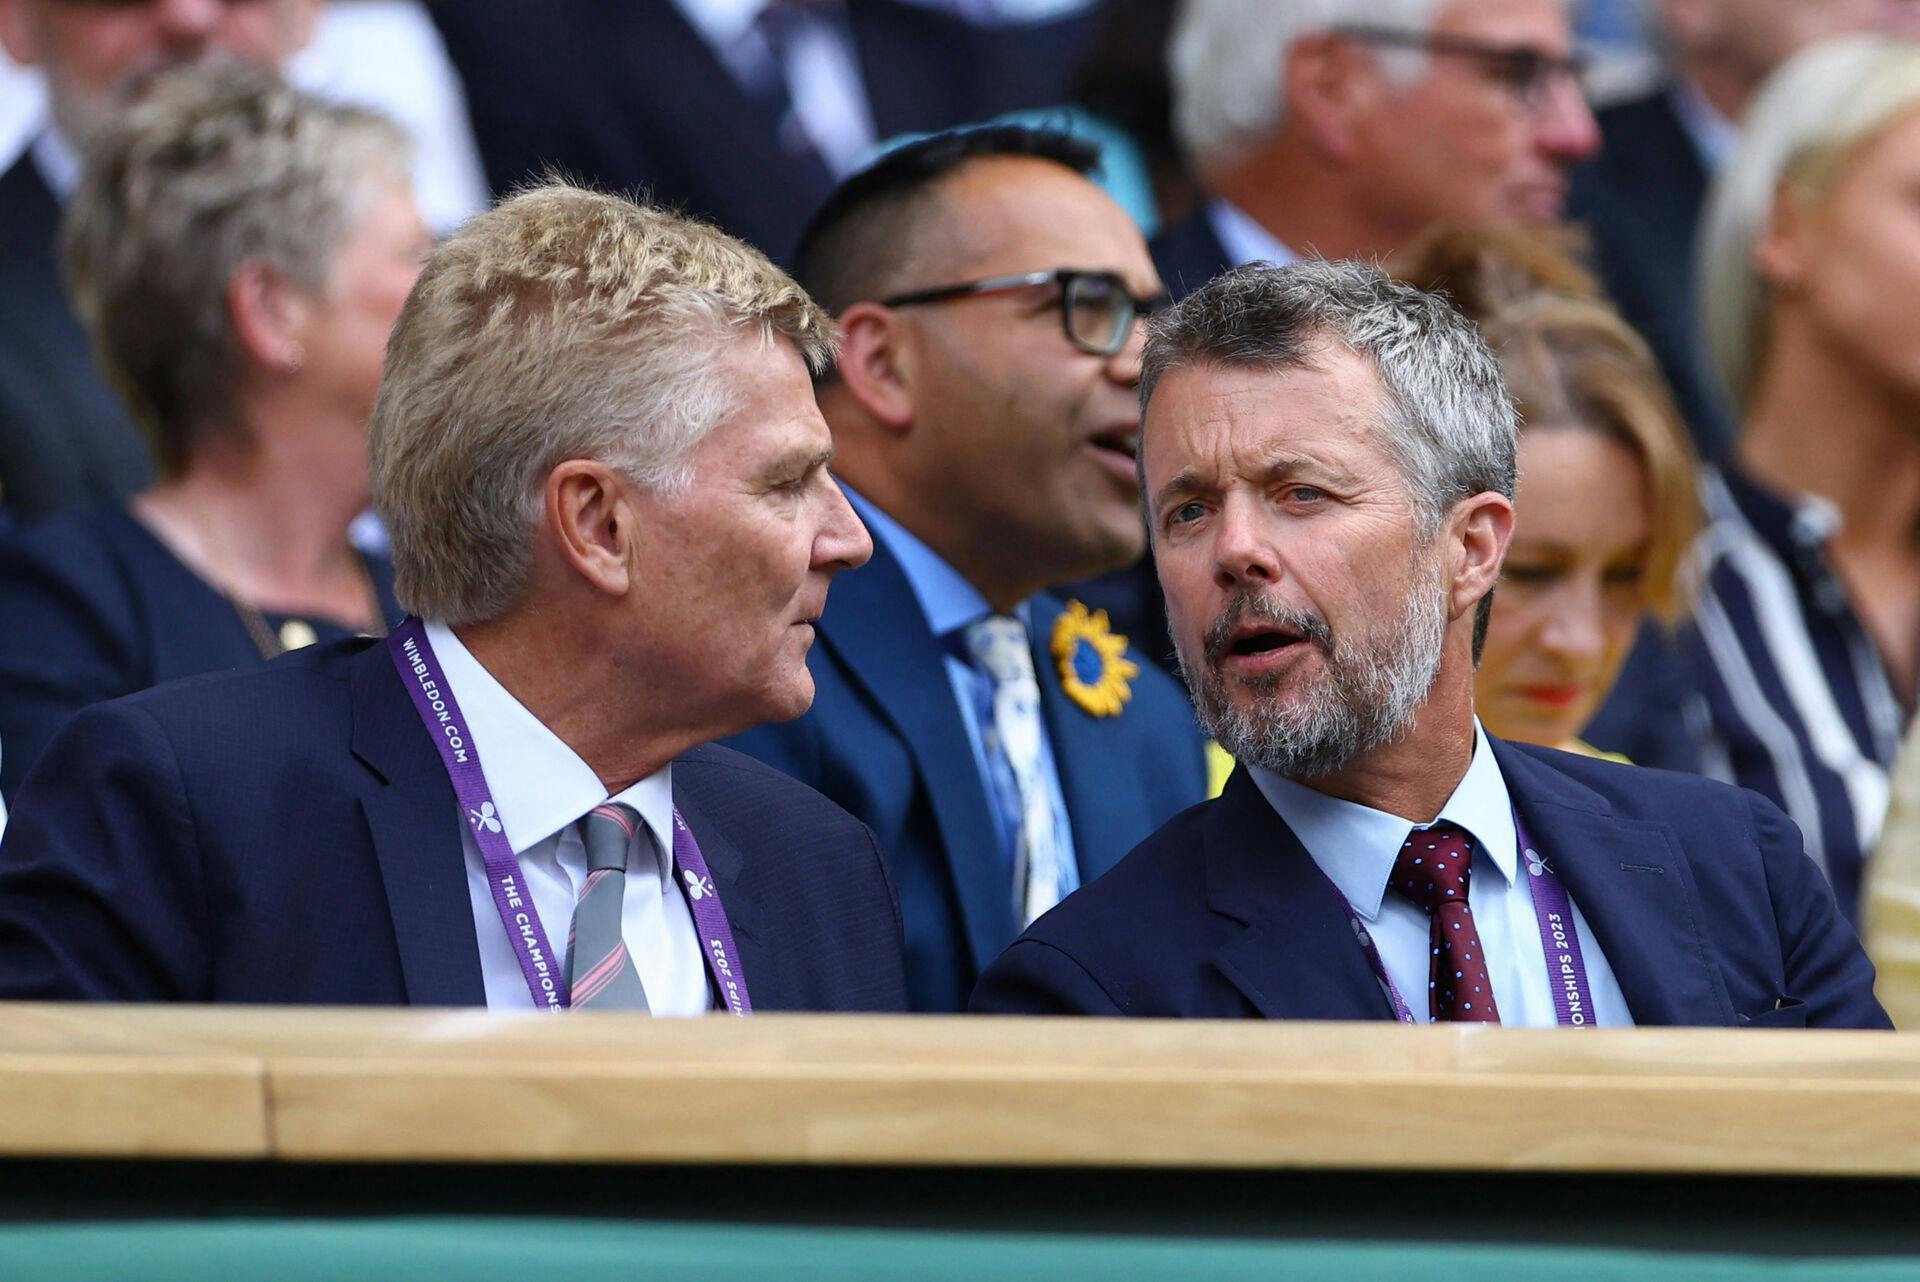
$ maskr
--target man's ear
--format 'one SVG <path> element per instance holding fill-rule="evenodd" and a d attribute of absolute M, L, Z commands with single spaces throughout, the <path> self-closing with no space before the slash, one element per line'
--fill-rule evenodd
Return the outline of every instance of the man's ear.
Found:
<path fill-rule="evenodd" d="M 286 377 L 299 372 L 305 361 L 304 339 L 312 308 L 312 300 L 275 266 L 260 258 L 245 261 L 227 284 L 226 301 L 230 324 L 236 343 L 255 367 Z"/>
<path fill-rule="evenodd" d="M 835 369 L 838 382 L 872 419 L 896 434 L 906 431 L 915 419 L 914 349 L 905 320 L 897 311 L 872 302 L 860 302 L 849 307 L 838 318 L 843 337 Z"/>
<path fill-rule="evenodd" d="M 635 484 L 603 462 L 575 458 L 558 464 L 549 474 L 544 488 L 546 524 L 559 558 L 593 588 L 610 596 L 622 596 L 633 588 L 633 553 L 642 533 L 634 504 Z"/>
<path fill-rule="evenodd" d="M 1484 492 L 1455 504 L 1448 522 L 1448 542 L 1453 564 L 1448 618 L 1457 618 L 1473 609 L 1497 583 L 1514 527 L 1514 510 L 1511 501 L 1497 492 Z"/>
<path fill-rule="evenodd" d="M 1351 154 L 1355 141 L 1354 122 L 1357 111 L 1369 104 L 1381 81 L 1370 52 L 1353 40 L 1336 33 L 1323 33 L 1298 39 L 1285 54 L 1285 87 L 1284 118 L 1320 151 L 1343 159 Z"/>

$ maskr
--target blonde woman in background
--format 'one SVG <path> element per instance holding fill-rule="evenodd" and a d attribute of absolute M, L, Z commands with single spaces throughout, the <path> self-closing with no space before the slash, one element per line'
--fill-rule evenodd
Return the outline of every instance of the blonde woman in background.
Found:
<path fill-rule="evenodd" d="M 1701 300 L 1713 366 L 1740 415 L 1735 448 L 1705 479 L 1708 529 L 1696 547 L 1698 592 L 1677 649 L 1691 693 L 1676 719 L 1697 737 L 1708 772 L 1767 795 L 1797 823 L 1845 913 L 1857 922 L 1865 860 L 1885 821 L 1892 769 L 1920 680 L 1920 288 L 1920 44 L 1866 35 L 1823 42 L 1792 58 L 1765 85 L 1747 115 L 1737 150 L 1715 182 L 1703 227 Z"/>
<path fill-rule="evenodd" d="M 1475 685 L 1475 706 L 1488 731 L 1503 738 L 1593 753 L 1578 735 L 1610 691 L 1636 637 L 1649 617 L 1670 623 L 1681 610 L 1678 570 L 1698 527 L 1695 469 L 1685 434 L 1651 354 L 1571 257 L 1568 238 L 1538 231 L 1439 229 L 1410 250 L 1399 274 L 1421 288 L 1444 291 L 1479 328 L 1500 361 L 1520 416 L 1515 531 L 1497 592 Z"/>

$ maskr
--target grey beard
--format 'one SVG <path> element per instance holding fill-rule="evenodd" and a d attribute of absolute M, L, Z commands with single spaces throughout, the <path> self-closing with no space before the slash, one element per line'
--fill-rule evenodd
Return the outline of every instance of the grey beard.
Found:
<path fill-rule="evenodd" d="M 1203 728 L 1236 760 L 1294 778 L 1322 776 L 1342 769 L 1359 755 L 1402 737 L 1425 701 L 1438 674 L 1447 623 L 1448 599 L 1437 568 L 1417 563 L 1400 626 L 1376 638 L 1335 637 L 1320 614 L 1272 602 L 1256 591 L 1243 589 L 1232 598 L 1208 632 L 1200 664 L 1180 646 L 1177 660 Z M 1233 628 L 1250 619 L 1290 629 L 1321 649 L 1327 660 L 1324 678 L 1309 683 L 1284 672 L 1234 682 L 1257 697 L 1248 705 L 1237 705 L 1229 698 L 1228 681 L 1219 666 Z M 1289 677 L 1302 685 L 1287 704 L 1277 698 Z"/>

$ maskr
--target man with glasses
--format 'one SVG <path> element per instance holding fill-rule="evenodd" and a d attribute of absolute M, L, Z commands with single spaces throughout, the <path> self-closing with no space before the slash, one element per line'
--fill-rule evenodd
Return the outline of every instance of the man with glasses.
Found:
<path fill-rule="evenodd" d="M 1189 0 L 1175 28 L 1171 53 L 1176 128 L 1211 199 L 1192 219 L 1169 230 L 1155 243 L 1156 262 L 1174 295 L 1182 297 L 1228 266 L 1258 260 L 1284 263 L 1300 256 L 1389 258 L 1430 224 L 1550 223 L 1563 215 L 1570 167 L 1594 153 L 1599 136 L 1580 89 L 1566 3 L 1561 0 L 1329 0 L 1279 5 L 1269 0 Z"/>
<path fill-rule="evenodd" d="M 1094 153 L 1059 133 L 997 127 L 935 136 L 897 150 L 842 185 L 814 217 L 797 250 L 796 275 L 844 328 L 839 365 L 816 389 L 836 442 L 836 472 L 875 539 L 873 562 L 837 582 L 809 658 L 818 694 L 806 717 L 741 735 L 733 744 L 816 787 L 874 827 L 892 858 L 906 930 L 910 1003 L 918 1010 L 961 1010 L 979 970 L 1033 920 L 1206 791 L 1201 740 L 1178 688 L 1094 613 L 1042 591 L 1046 585 L 1127 565 L 1144 548 L 1135 465 L 1141 315 L 1158 303 L 1162 289 L 1142 237 L 1123 210 L 1085 177 Z"/>

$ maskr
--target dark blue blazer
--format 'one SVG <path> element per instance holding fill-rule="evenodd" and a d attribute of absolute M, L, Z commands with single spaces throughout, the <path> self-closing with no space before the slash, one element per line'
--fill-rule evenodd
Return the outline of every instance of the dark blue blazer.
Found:
<path fill-rule="evenodd" d="M 260 664 L 261 655 L 231 601 L 191 570 L 122 505 L 77 511 L 33 527 L 0 533 L 0 715 L 0 794 L 12 799 L 35 759 L 69 718 L 82 707 L 187 676 Z M 382 556 L 365 558 L 389 627 L 403 616 L 392 596 L 392 564 Z M 324 619 L 308 618 L 320 642 L 352 635 L 348 628 Z M 287 616 L 266 615 L 268 626 L 277 631 Z"/>
<path fill-rule="evenodd" d="M 1667 92 L 1663 90 L 1597 112 L 1603 143 L 1597 157 L 1574 172 L 1569 197 L 1570 217 L 1588 227 L 1604 285 L 1626 319 L 1641 333 L 1658 358 L 1700 453 L 1711 459 L 1730 442 L 1734 423 L 1707 360 L 1699 328 L 1695 285 L 1696 239 L 1710 177 Z"/>
<path fill-rule="evenodd" d="M 1872 991 L 1874 972 L 1790 820 L 1762 797 L 1715 782 L 1495 741 L 1493 747 L 1515 804 L 1592 928 L 1638 1025 L 1890 1027 Z M 1393 1019 L 1393 1011 L 1353 933 L 1333 886 L 1242 769 L 1219 799 L 1185 812 L 1133 852 L 1110 875 L 1045 916 L 985 972 L 972 1001 L 976 1012 L 1340 1020 Z"/>
<path fill-rule="evenodd" d="M 70 508 L 123 499 L 151 481 L 152 467 L 146 441 L 95 369 L 88 337 L 72 309 L 60 274 L 56 253 L 60 208 L 28 151 L 0 177 L 0 505 L 21 520 L 39 519 Z"/>
<path fill-rule="evenodd" d="M 522 0 L 463 0 L 430 7 L 464 82 L 477 142 L 494 192 L 504 193 L 552 168 L 612 189 L 643 191 L 658 203 L 683 208 L 785 260 L 806 220 L 835 185 L 829 169 L 810 151 L 783 147 L 777 110 L 746 92 L 671 0 L 542 0 L 535 21 Z M 1091 12 L 1049 22 L 994 30 L 902 0 L 846 0 L 846 16 L 878 139 L 947 128 L 1016 109 L 1046 106 L 1063 100 L 1067 74 L 1091 31 Z"/>
<path fill-rule="evenodd" d="M 347 1004 L 483 1005 L 485 999 L 454 791 L 382 643 L 356 639 L 296 652 L 251 670 L 178 682 L 85 710 L 58 736 L 28 778 L 0 845 L 0 996 L 12 998 Z M 674 761 L 674 800 L 699 842 L 729 916 L 756 1009 L 888 1010 L 905 1006 L 896 901 L 873 835 L 821 796 L 735 753 L 707 745 Z"/>
<path fill-rule="evenodd" d="M 961 1011 L 980 968 L 1018 935 L 1010 872 L 995 816 L 944 666 L 944 656 L 896 559 L 878 545 L 869 565 L 836 578 L 808 663 L 817 687 L 812 711 L 794 722 L 758 728 L 729 742 L 826 794 L 875 829 L 890 859 L 902 902 L 911 1004 L 918 1011 Z M 1167 818 L 1206 796 L 1203 744 L 1184 696 L 1165 676 L 1144 663 L 1123 712 L 1109 719 L 1092 716 L 1067 698 L 1047 646 L 1063 604 L 1043 594 L 1032 603 L 1032 634 L 1044 716 L 1085 884 L 1100 875 Z"/>
<path fill-rule="evenodd" d="M 1234 265 L 1214 232 L 1207 214 L 1207 203 L 1204 199 L 1185 219 L 1162 230 L 1149 245 L 1159 276 L 1173 299 L 1182 299 L 1205 285 L 1215 276 Z"/>

